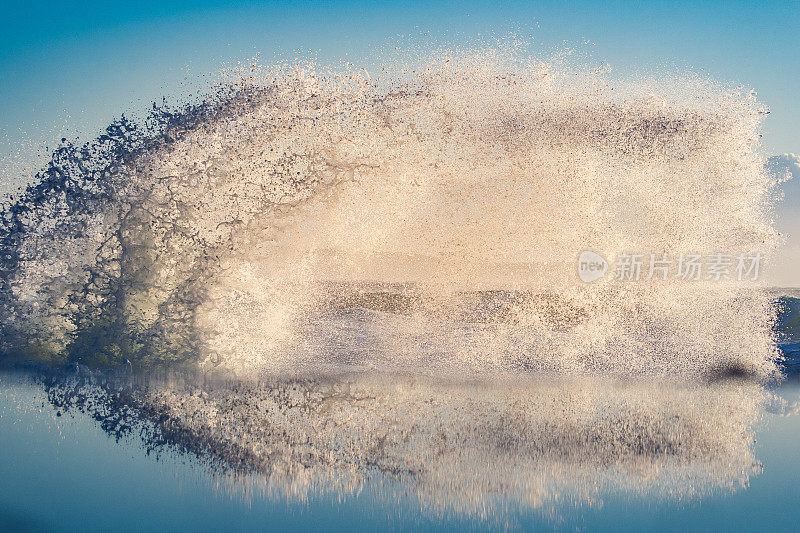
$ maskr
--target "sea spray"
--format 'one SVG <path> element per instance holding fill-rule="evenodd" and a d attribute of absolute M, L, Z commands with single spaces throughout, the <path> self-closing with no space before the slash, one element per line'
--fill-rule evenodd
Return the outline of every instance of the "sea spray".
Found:
<path fill-rule="evenodd" d="M 762 108 L 749 92 L 689 77 L 664 81 L 620 80 L 581 66 L 523 57 L 509 51 L 487 50 L 478 52 L 441 52 L 407 66 L 388 66 L 375 78 L 356 68 L 337 72 L 304 64 L 255 67 L 218 87 L 203 103 L 173 110 L 157 106 L 141 126 L 122 119 L 95 141 L 79 148 L 64 142 L 34 185 L 4 208 L 2 220 L 2 335 L 5 358 L 106 365 L 180 364 L 247 378 L 271 373 L 376 370 L 462 376 L 513 373 L 699 376 L 729 368 L 763 378 L 776 372 L 772 300 L 752 284 L 734 279 L 645 279 L 618 282 L 612 274 L 590 284 L 578 279 L 575 260 L 587 249 L 610 260 L 621 253 L 769 256 L 777 239 L 770 222 L 771 180 L 756 152 Z"/>

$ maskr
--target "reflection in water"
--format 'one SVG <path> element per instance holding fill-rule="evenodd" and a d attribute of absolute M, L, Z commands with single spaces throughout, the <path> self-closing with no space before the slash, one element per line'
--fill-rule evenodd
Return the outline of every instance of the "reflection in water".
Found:
<path fill-rule="evenodd" d="M 500 517 L 515 510 L 536 510 L 555 515 L 562 506 L 598 505 L 604 494 L 618 491 L 632 496 L 683 499 L 743 487 L 759 468 L 753 452 L 754 432 L 766 394 L 758 384 L 737 379 L 712 383 L 614 382 L 595 379 L 470 382 L 449 382 L 407 375 L 353 375 L 274 379 L 256 383 L 201 383 L 193 378 L 172 376 L 158 380 L 110 379 L 88 376 L 51 377 L 44 380 L 49 400 L 57 409 L 84 411 L 99 421 L 105 431 L 118 438 L 141 435 L 148 452 L 171 448 L 201 459 L 236 491 L 246 493 L 255 486 L 275 496 L 301 499 L 324 493 L 355 494 L 368 485 L 389 499 L 413 498 L 427 511 L 485 518 Z"/>

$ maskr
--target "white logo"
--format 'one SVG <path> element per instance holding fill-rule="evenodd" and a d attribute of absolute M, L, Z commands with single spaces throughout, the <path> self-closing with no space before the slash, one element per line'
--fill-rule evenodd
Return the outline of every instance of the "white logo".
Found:
<path fill-rule="evenodd" d="M 590 283 L 604 277 L 608 269 L 608 264 L 604 258 L 595 252 L 587 250 L 581 253 L 578 259 L 577 267 L 579 277 L 583 282 Z"/>

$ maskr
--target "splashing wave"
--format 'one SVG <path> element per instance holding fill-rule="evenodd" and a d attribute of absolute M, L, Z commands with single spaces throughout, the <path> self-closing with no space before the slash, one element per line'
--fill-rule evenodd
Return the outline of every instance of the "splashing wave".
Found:
<path fill-rule="evenodd" d="M 659 280 L 579 282 L 574 261 L 587 248 L 609 258 L 622 251 L 648 253 L 770 253 L 777 238 L 768 218 L 772 183 L 755 151 L 762 109 L 749 94 L 689 78 L 664 81 L 614 80 L 589 69 L 490 50 L 472 53 L 444 52 L 411 65 L 386 67 L 377 80 L 356 69 L 337 72 L 301 65 L 255 68 L 220 86 L 204 102 L 175 109 L 157 105 L 140 125 L 122 118 L 94 141 L 79 147 L 63 141 L 37 182 L 4 207 L 1 224 L 0 320 L 4 358 L 105 365 L 176 364 L 242 376 L 301 370 L 358 369 L 466 374 L 540 371 L 560 374 L 697 375 L 730 363 L 762 377 L 775 372 L 774 312 L 770 297 L 737 282 Z"/>

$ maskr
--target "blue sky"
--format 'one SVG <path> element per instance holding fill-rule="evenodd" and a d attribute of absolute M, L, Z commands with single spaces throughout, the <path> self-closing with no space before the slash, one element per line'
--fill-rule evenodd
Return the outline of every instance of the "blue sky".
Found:
<path fill-rule="evenodd" d="M 516 33 L 544 50 L 570 45 L 584 49 L 595 60 L 608 63 L 618 72 L 640 69 L 693 69 L 721 80 L 754 88 L 772 111 L 764 126 L 764 153 L 800 152 L 800 108 L 796 96 L 800 82 L 800 6 L 796 1 L 758 5 L 741 2 L 702 3 L 658 2 L 483 2 L 265 2 L 261 3 L 144 1 L 135 3 L 63 2 L 52 3 L 5 1 L 0 12 L 0 157 L 5 157 L 4 182 L 19 168 L 7 166 L 17 152 L 24 154 L 64 136 L 87 139 L 124 111 L 142 111 L 154 99 L 190 91 L 182 83 L 195 82 L 227 65 L 260 52 L 263 61 L 314 54 L 323 62 L 345 59 L 364 64 L 377 49 L 389 49 L 409 41 L 429 41 L 454 47 L 486 37 Z"/>

